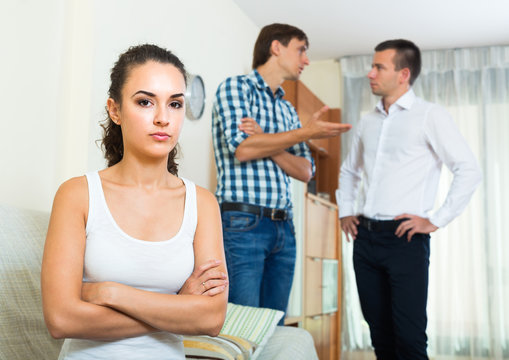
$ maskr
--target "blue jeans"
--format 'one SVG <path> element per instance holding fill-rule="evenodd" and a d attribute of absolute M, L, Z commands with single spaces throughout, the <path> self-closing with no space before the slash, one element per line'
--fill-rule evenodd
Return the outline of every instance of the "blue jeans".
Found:
<path fill-rule="evenodd" d="M 272 220 L 259 214 L 255 214 L 237 211 L 222 211 L 223 238 L 229 277 L 229 301 L 236 304 L 280 310 L 286 313 L 294 272 L 296 253 L 295 231 L 292 219 L 284 220 Z M 279 325 L 283 324 L 282 318 Z"/>
<path fill-rule="evenodd" d="M 426 312 L 430 247 L 430 236 L 426 234 L 415 234 L 408 243 L 406 234 L 399 239 L 392 231 L 376 232 L 370 231 L 362 226 L 358 226 L 358 233 L 355 241 L 353 258 L 359 296 L 363 314 L 370 327 L 372 343 L 378 360 L 427 360 L 427 338 L 426 333 L 427 317 Z"/>

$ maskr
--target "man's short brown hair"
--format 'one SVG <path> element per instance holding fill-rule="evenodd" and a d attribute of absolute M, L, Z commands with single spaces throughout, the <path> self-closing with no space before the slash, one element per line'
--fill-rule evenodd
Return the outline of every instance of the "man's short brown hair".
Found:
<path fill-rule="evenodd" d="M 303 39 L 308 47 L 309 43 L 306 34 L 298 28 L 290 25 L 275 23 L 263 27 L 259 34 L 254 47 L 252 68 L 255 69 L 267 62 L 271 55 L 271 50 L 270 52 L 271 45 L 274 40 L 278 40 L 283 46 L 287 46 L 291 39 L 296 38 L 302 41 Z"/>
<path fill-rule="evenodd" d="M 386 40 L 375 47 L 376 52 L 392 49 L 396 51 L 393 61 L 395 66 L 395 70 L 400 70 L 404 68 L 409 68 L 410 72 L 410 78 L 409 82 L 411 86 L 419 75 L 421 70 L 421 54 L 419 48 L 411 41 L 402 39 Z"/>

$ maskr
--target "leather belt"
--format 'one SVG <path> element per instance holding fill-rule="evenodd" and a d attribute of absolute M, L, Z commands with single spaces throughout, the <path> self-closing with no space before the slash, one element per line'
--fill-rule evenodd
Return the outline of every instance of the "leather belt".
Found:
<path fill-rule="evenodd" d="M 402 222 L 408 219 L 392 220 L 377 220 L 368 218 L 361 215 L 358 218 L 360 225 L 367 229 L 369 231 L 377 232 L 390 231 L 395 231 L 401 222 Z"/>
<path fill-rule="evenodd" d="M 238 211 L 245 212 L 258 215 L 262 214 L 263 216 L 268 217 L 275 221 L 281 221 L 289 219 L 290 212 L 286 210 L 282 209 L 262 207 L 257 205 L 242 203 L 225 202 L 221 204 L 221 211 Z"/>

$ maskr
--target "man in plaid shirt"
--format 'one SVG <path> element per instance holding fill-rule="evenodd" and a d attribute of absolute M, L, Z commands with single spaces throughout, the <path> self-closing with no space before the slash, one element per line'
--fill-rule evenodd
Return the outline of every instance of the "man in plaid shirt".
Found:
<path fill-rule="evenodd" d="M 286 80 L 297 80 L 309 60 L 307 56 L 308 41 L 304 32 L 293 26 L 282 24 L 272 24 L 262 28 L 255 45 L 253 59 L 253 70 L 247 75 L 231 77 L 220 84 L 215 97 L 212 116 L 213 122 L 212 127 L 218 183 L 216 195 L 221 206 L 225 252 L 229 274 L 229 301 L 237 304 L 276 309 L 286 311 L 294 270 L 296 252 L 290 189 L 290 177 L 306 182 L 310 181 L 314 171 L 313 161 L 305 141 L 311 139 L 332 137 L 350 129 L 350 125 L 331 123 L 319 119 L 327 111 L 327 107 L 321 108 L 305 125 L 301 125 L 294 107 L 288 101 L 283 100 L 284 92 L 280 86 Z"/>

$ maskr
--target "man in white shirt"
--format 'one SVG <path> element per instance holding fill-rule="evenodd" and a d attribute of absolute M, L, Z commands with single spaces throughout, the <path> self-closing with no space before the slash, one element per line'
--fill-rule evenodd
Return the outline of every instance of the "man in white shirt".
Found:
<path fill-rule="evenodd" d="M 373 94 L 382 96 L 375 110 L 361 119 L 354 137 L 351 150 L 341 168 L 340 185 L 337 195 L 342 228 L 348 240 L 355 240 L 353 258 L 358 290 L 363 314 L 370 327 L 372 343 L 378 360 L 389 359 L 427 359 L 426 312 L 429 258 L 429 234 L 448 223 L 463 211 L 481 179 L 481 173 L 474 156 L 448 113 L 441 107 L 416 97 L 411 87 L 420 72 L 421 58 L 419 48 L 408 40 L 388 40 L 376 46 L 371 70 L 368 75 Z M 442 163 L 455 175 L 446 199 L 436 212 L 429 214 L 434 204 Z"/>

